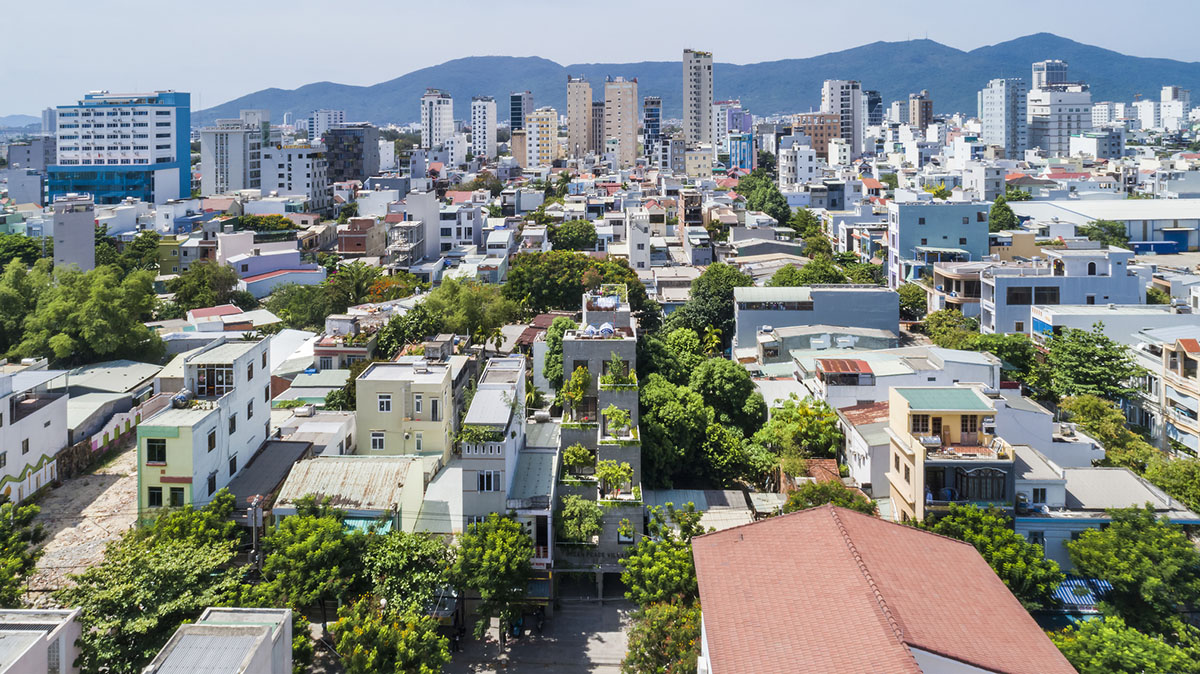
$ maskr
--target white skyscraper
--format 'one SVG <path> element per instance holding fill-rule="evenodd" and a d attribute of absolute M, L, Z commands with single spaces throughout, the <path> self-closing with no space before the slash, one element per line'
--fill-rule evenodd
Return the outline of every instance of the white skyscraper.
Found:
<path fill-rule="evenodd" d="M 314 111 L 310 116 L 307 126 L 310 140 L 316 141 L 321 139 L 326 131 L 331 127 L 345 123 L 345 110 L 322 109 Z"/>
<path fill-rule="evenodd" d="M 684 126 L 685 140 L 688 146 L 713 143 L 714 138 L 713 109 L 713 62 L 711 52 L 703 52 L 685 49 L 683 53 L 683 80 Z"/>
<path fill-rule="evenodd" d="M 454 132 L 453 101 L 450 94 L 430 87 L 421 98 L 421 147 L 425 149 L 433 149 L 443 144 Z"/>
<path fill-rule="evenodd" d="M 471 151 L 473 155 L 490 159 L 496 156 L 497 121 L 496 117 L 497 109 L 494 98 L 486 96 L 472 98 L 471 109 Z"/>
<path fill-rule="evenodd" d="M 840 137 L 849 142 L 852 156 L 860 156 L 863 151 L 866 123 L 865 102 L 860 82 L 851 80 L 826 80 L 823 85 L 821 96 L 821 112 L 838 114 L 840 119 Z"/>
<path fill-rule="evenodd" d="M 1050 156 L 1068 156 L 1070 136 L 1092 130 L 1092 117 L 1091 94 L 1086 84 L 1057 85 L 1051 89 L 1035 89 L 1029 92 L 1027 102 L 1028 143 L 1030 148 L 1040 148 Z"/>
<path fill-rule="evenodd" d="M 269 113 L 264 110 L 243 110 L 239 119 L 216 120 L 215 126 L 202 128 L 200 132 L 201 146 L 201 194 L 206 196 L 231 192 L 246 189 L 257 189 L 261 188 L 263 127 L 264 123 L 269 124 Z"/>
<path fill-rule="evenodd" d="M 1181 129 L 1187 122 L 1188 115 L 1191 109 L 1190 91 L 1177 86 L 1164 86 L 1161 91 L 1160 110 L 1160 123 L 1165 130 L 1174 131 Z"/>
<path fill-rule="evenodd" d="M 1032 89 L 1043 89 L 1057 85 L 1062 85 L 1068 83 L 1067 74 L 1068 66 L 1067 62 L 1060 60 L 1044 60 L 1032 64 Z"/>
<path fill-rule="evenodd" d="M 979 92 L 979 114 L 981 118 L 983 131 L 982 140 L 987 144 L 1000 146 L 1004 151 L 1006 158 L 1012 159 L 1021 158 L 1028 145 L 1027 118 L 1027 103 L 1028 89 L 1026 83 L 1020 78 L 991 79 L 985 89 Z"/>

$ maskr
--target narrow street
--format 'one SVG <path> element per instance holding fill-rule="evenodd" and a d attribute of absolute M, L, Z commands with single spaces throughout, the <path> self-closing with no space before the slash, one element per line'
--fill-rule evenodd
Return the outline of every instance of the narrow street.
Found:
<path fill-rule="evenodd" d="M 91 472 L 65 482 L 39 499 L 41 511 L 36 521 L 42 524 L 46 537 L 35 574 L 30 578 L 27 599 L 35 608 L 52 605 L 51 592 L 69 585 L 68 574 L 81 572 L 101 561 L 106 543 L 116 539 L 135 523 L 137 503 L 136 451 L 131 443 L 105 464 Z"/>

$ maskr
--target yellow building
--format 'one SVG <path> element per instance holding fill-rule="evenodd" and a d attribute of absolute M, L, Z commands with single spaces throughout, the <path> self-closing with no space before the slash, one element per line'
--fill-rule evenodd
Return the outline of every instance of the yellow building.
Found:
<path fill-rule="evenodd" d="M 528 114 L 526 120 L 526 157 L 529 167 L 536 167 L 551 164 L 559 155 L 560 150 L 558 138 L 558 116 L 555 108 L 543 107 Z"/>
<path fill-rule="evenodd" d="M 189 237 L 181 235 L 168 235 L 160 238 L 158 245 L 158 251 L 159 275 L 179 274 L 183 270 L 181 263 L 181 246 Z"/>
<path fill-rule="evenodd" d="M 637 156 L 638 95 L 637 79 L 629 80 L 619 77 L 605 82 L 604 129 L 606 141 L 616 140 L 616 157 L 618 166 L 622 168 L 632 166 Z"/>
<path fill-rule="evenodd" d="M 510 150 L 512 155 L 518 166 L 524 167 L 527 166 L 527 135 L 525 130 L 520 129 L 511 131 L 510 144 Z"/>
<path fill-rule="evenodd" d="M 438 457 L 444 462 L 449 460 L 455 433 L 456 411 L 453 404 L 453 381 L 452 368 L 448 363 L 430 362 L 420 358 L 405 358 L 398 362 L 380 362 L 369 365 L 356 380 L 356 423 L 360 436 L 357 453 L 364 455 L 416 455 Z"/>
<path fill-rule="evenodd" d="M 568 76 L 567 91 L 567 153 L 569 157 L 582 157 L 586 155 L 592 146 L 592 130 L 593 96 L 590 84 L 585 78 Z"/>
<path fill-rule="evenodd" d="M 889 399 L 889 427 L 887 431 L 890 441 L 888 476 L 893 517 L 898 521 L 921 520 L 952 503 L 971 503 L 1012 508 L 1015 493 L 1014 454 L 1007 442 L 994 435 L 995 404 L 978 387 L 953 386 L 949 387 L 897 387 L 891 389 Z"/>
<path fill-rule="evenodd" d="M 1013 261 L 1019 258 L 1028 260 L 1034 257 L 1045 257 L 1042 247 L 1036 244 L 1036 233 L 1031 231 L 1021 231 L 1004 231 L 993 233 L 989 236 L 990 242 L 989 251 L 991 255 L 995 255 L 999 261 Z"/>
<path fill-rule="evenodd" d="M 711 146 L 705 145 L 695 149 L 690 149 L 685 152 L 685 172 L 688 177 L 696 179 L 704 179 L 712 177 L 712 165 L 713 155 Z"/>

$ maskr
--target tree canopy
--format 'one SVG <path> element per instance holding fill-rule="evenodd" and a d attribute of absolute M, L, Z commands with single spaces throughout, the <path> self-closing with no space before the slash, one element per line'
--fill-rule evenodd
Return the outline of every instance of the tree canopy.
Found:
<path fill-rule="evenodd" d="M 437 619 L 414 612 L 402 613 L 390 605 L 385 608 L 374 597 L 364 596 L 356 601 L 343 605 L 338 612 L 338 619 L 332 628 L 338 653 L 347 674 L 374 674 L 382 672 L 394 672 L 398 674 L 439 674 L 450 661 L 448 639 L 439 633 Z"/>
<path fill-rule="evenodd" d="M 642 674 L 648 672 L 667 674 L 689 674 L 696 671 L 700 647 L 700 610 L 698 606 L 675 603 L 654 603 L 641 608 L 633 613 L 629 630 L 627 651 L 621 666 L 622 674 Z"/>
<path fill-rule="evenodd" d="M 725 345 L 730 343 L 734 332 L 733 312 L 733 288 L 753 285 L 753 279 L 730 265 L 718 262 L 708 266 L 702 274 L 692 282 L 690 299 L 668 316 L 665 325 L 667 329 L 688 328 L 702 335 L 708 327 L 713 327 L 720 331 Z"/>
<path fill-rule="evenodd" d="M 746 198 L 746 210 L 761 211 L 775 219 L 778 223 L 783 224 L 788 222 L 791 216 L 791 209 L 786 200 L 774 182 L 773 171 L 768 171 L 765 167 L 761 166 L 750 173 L 740 178 L 736 189 L 738 194 Z"/>
<path fill-rule="evenodd" d="M 1120 617 L 1108 616 L 1099 619 L 1083 620 L 1070 627 L 1049 633 L 1051 639 L 1071 664 L 1082 674 L 1137 674 L 1153 672 L 1197 672 L 1196 662 L 1193 650 L 1177 647 L 1130 627 Z"/>
<path fill-rule="evenodd" d="M 1105 449 L 1106 454 L 1104 464 L 1110 466 L 1125 467 L 1140 473 L 1163 455 L 1139 435 L 1128 428 L 1124 415 L 1117 403 L 1091 395 L 1084 394 L 1063 399 L 1058 408 L 1067 415 L 1069 420 L 1077 424 L 1090 436 L 1097 440 Z"/>
<path fill-rule="evenodd" d="M 597 240 L 597 235 L 595 227 L 589 220 L 571 220 L 549 229 L 549 238 L 555 249 L 559 250 L 580 251 L 594 250 Z"/>
<path fill-rule="evenodd" d="M 828 504 L 853 510 L 870 515 L 877 515 L 877 504 L 872 500 L 867 498 L 862 492 L 848 487 L 838 480 L 824 480 L 805 483 L 798 489 L 790 493 L 782 509 L 784 514 Z"/>
<path fill-rule="evenodd" d="M 1129 241 L 1125 224 L 1121 222 L 1101 219 L 1076 227 L 1076 234 L 1085 236 L 1092 241 L 1097 241 L 1105 245 L 1121 247 L 1128 247 Z"/>
<path fill-rule="evenodd" d="M 690 543 L 694 536 L 704 533 L 700 523 L 701 512 L 696 512 L 693 502 L 677 509 L 671 502 L 664 506 L 651 508 L 645 534 L 620 562 L 624 568 L 621 578 L 627 589 L 626 597 L 640 606 L 663 602 L 690 604 L 699 596 Z"/>
<path fill-rule="evenodd" d="M 26 580 L 33 572 L 41 551 L 33 547 L 45 537 L 40 524 L 34 524 L 34 519 L 40 511 L 40 507 L 34 504 L 17 504 L 7 502 L 0 504 L 0 608 L 17 608 L 21 606 L 21 597 L 24 592 Z"/>
<path fill-rule="evenodd" d="M 1144 372 L 1125 347 L 1104 335 L 1103 324 L 1097 323 L 1091 331 L 1067 329 L 1049 340 L 1046 360 L 1050 393 L 1057 397 L 1092 395 L 1114 401 L 1119 401 L 1135 393 L 1129 382 Z"/>
<path fill-rule="evenodd" d="M 993 233 L 1008 230 L 1014 230 L 1019 228 L 1019 222 L 1015 214 L 1007 203 L 1007 199 L 1004 195 L 1000 195 L 995 198 L 989 212 L 989 232 Z"/>
<path fill-rule="evenodd" d="M 925 316 L 927 309 L 927 292 L 921 285 L 914 283 L 906 283 L 898 287 L 900 313 L 903 318 L 909 320 L 918 320 Z"/>
<path fill-rule="evenodd" d="M 701 446 L 707 429 L 714 419 L 714 413 L 700 394 L 685 386 L 673 384 L 659 374 L 651 374 L 643 383 L 639 390 L 640 413 L 639 424 L 642 444 L 643 480 L 650 486 L 672 487 L 679 480 L 687 481 L 696 474 L 696 449 Z"/>
<path fill-rule="evenodd" d="M 519 607 L 526 595 L 532 571 L 531 559 L 533 552 L 532 540 L 514 519 L 492 513 L 484 520 L 471 525 L 462 535 L 453 575 L 461 586 L 480 594 L 480 603 L 477 610 L 481 619 L 476 623 L 475 633 L 478 638 L 486 631 L 490 617 L 500 618 L 502 625 L 510 625 L 519 614 Z"/>
<path fill-rule="evenodd" d="M 385 535 L 369 537 L 363 562 L 363 569 L 374 585 L 375 594 L 388 600 L 389 607 L 402 612 L 424 612 L 438 591 L 449 584 L 454 558 L 454 551 L 442 538 L 423 532 L 410 533 L 393 529 Z"/>
<path fill-rule="evenodd" d="M 827 403 L 811 398 L 800 399 L 793 395 L 779 406 L 771 409 L 769 420 L 753 435 L 753 442 L 761 446 L 778 458 L 779 464 L 788 475 L 799 475 L 805 472 L 805 458 L 833 458 L 843 439 L 837 416 Z"/>
<path fill-rule="evenodd" d="M 209 260 L 193 262 L 189 267 L 167 283 L 167 290 L 175 295 L 173 302 L 180 313 L 195 309 L 233 303 L 243 309 L 253 309 L 257 304 L 257 300 L 247 292 L 237 290 L 238 277 L 232 268 Z"/>

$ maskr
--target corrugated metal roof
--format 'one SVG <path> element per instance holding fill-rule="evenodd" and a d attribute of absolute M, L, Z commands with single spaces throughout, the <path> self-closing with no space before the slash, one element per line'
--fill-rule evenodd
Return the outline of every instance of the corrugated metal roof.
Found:
<path fill-rule="evenodd" d="M 747 286 L 734 288 L 734 299 L 738 302 L 772 302 L 795 301 L 807 301 L 811 299 L 811 289 L 803 286 L 797 287 L 767 287 Z"/>
<path fill-rule="evenodd" d="M 821 358 L 816 361 L 817 366 L 820 371 L 828 373 L 872 373 L 870 365 L 865 360 L 857 359 Z"/>
<path fill-rule="evenodd" d="M 898 387 L 893 389 L 908 401 L 910 409 L 915 410 L 942 411 L 989 411 L 994 408 L 973 388 L 957 387 L 936 387 L 902 388 Z"/>
<path fill-rule="evenodd" d="M 169 645 L 170 650 L 166 657 L 157 668 L 156 674 L 236 674 L 242 671 L 241 666 L 246 657 L 253 649 L 260 636 L 247 634 L 205 634 L 183 633 L 173 644 Z"/>
<path fill-rule="evenodd" d="M 248 342 L 237 341 L 223 343 L 193 357 L 188 364 L 227 364 L 232 363 L 255 347 L 258 342 Z"/>
<path fill-rule="evenodd" d="M 556 454 L 552 452 L 538 451 L 523 451 L 519 453 L 517 466 L 509 496 L 513 499 L 524 499 L 542 496 L 546 497 L 550 496 L 555 477 L 556 461 Z"/>
<path fill-rule="evenodd" d="M 322 456 L 296 463 L 280 490 L 275 508 L 293 506 L 299 499 L 311 494 L 319 499 L 329 496 L 333 507 L 358 510 L 389 510 L 399 502 L 402 488 L 411 468 L 420 469 L 419 459 L 412 457 L 370 456 Z M 413 478 L 420 479 L 419 471 Z"/>

